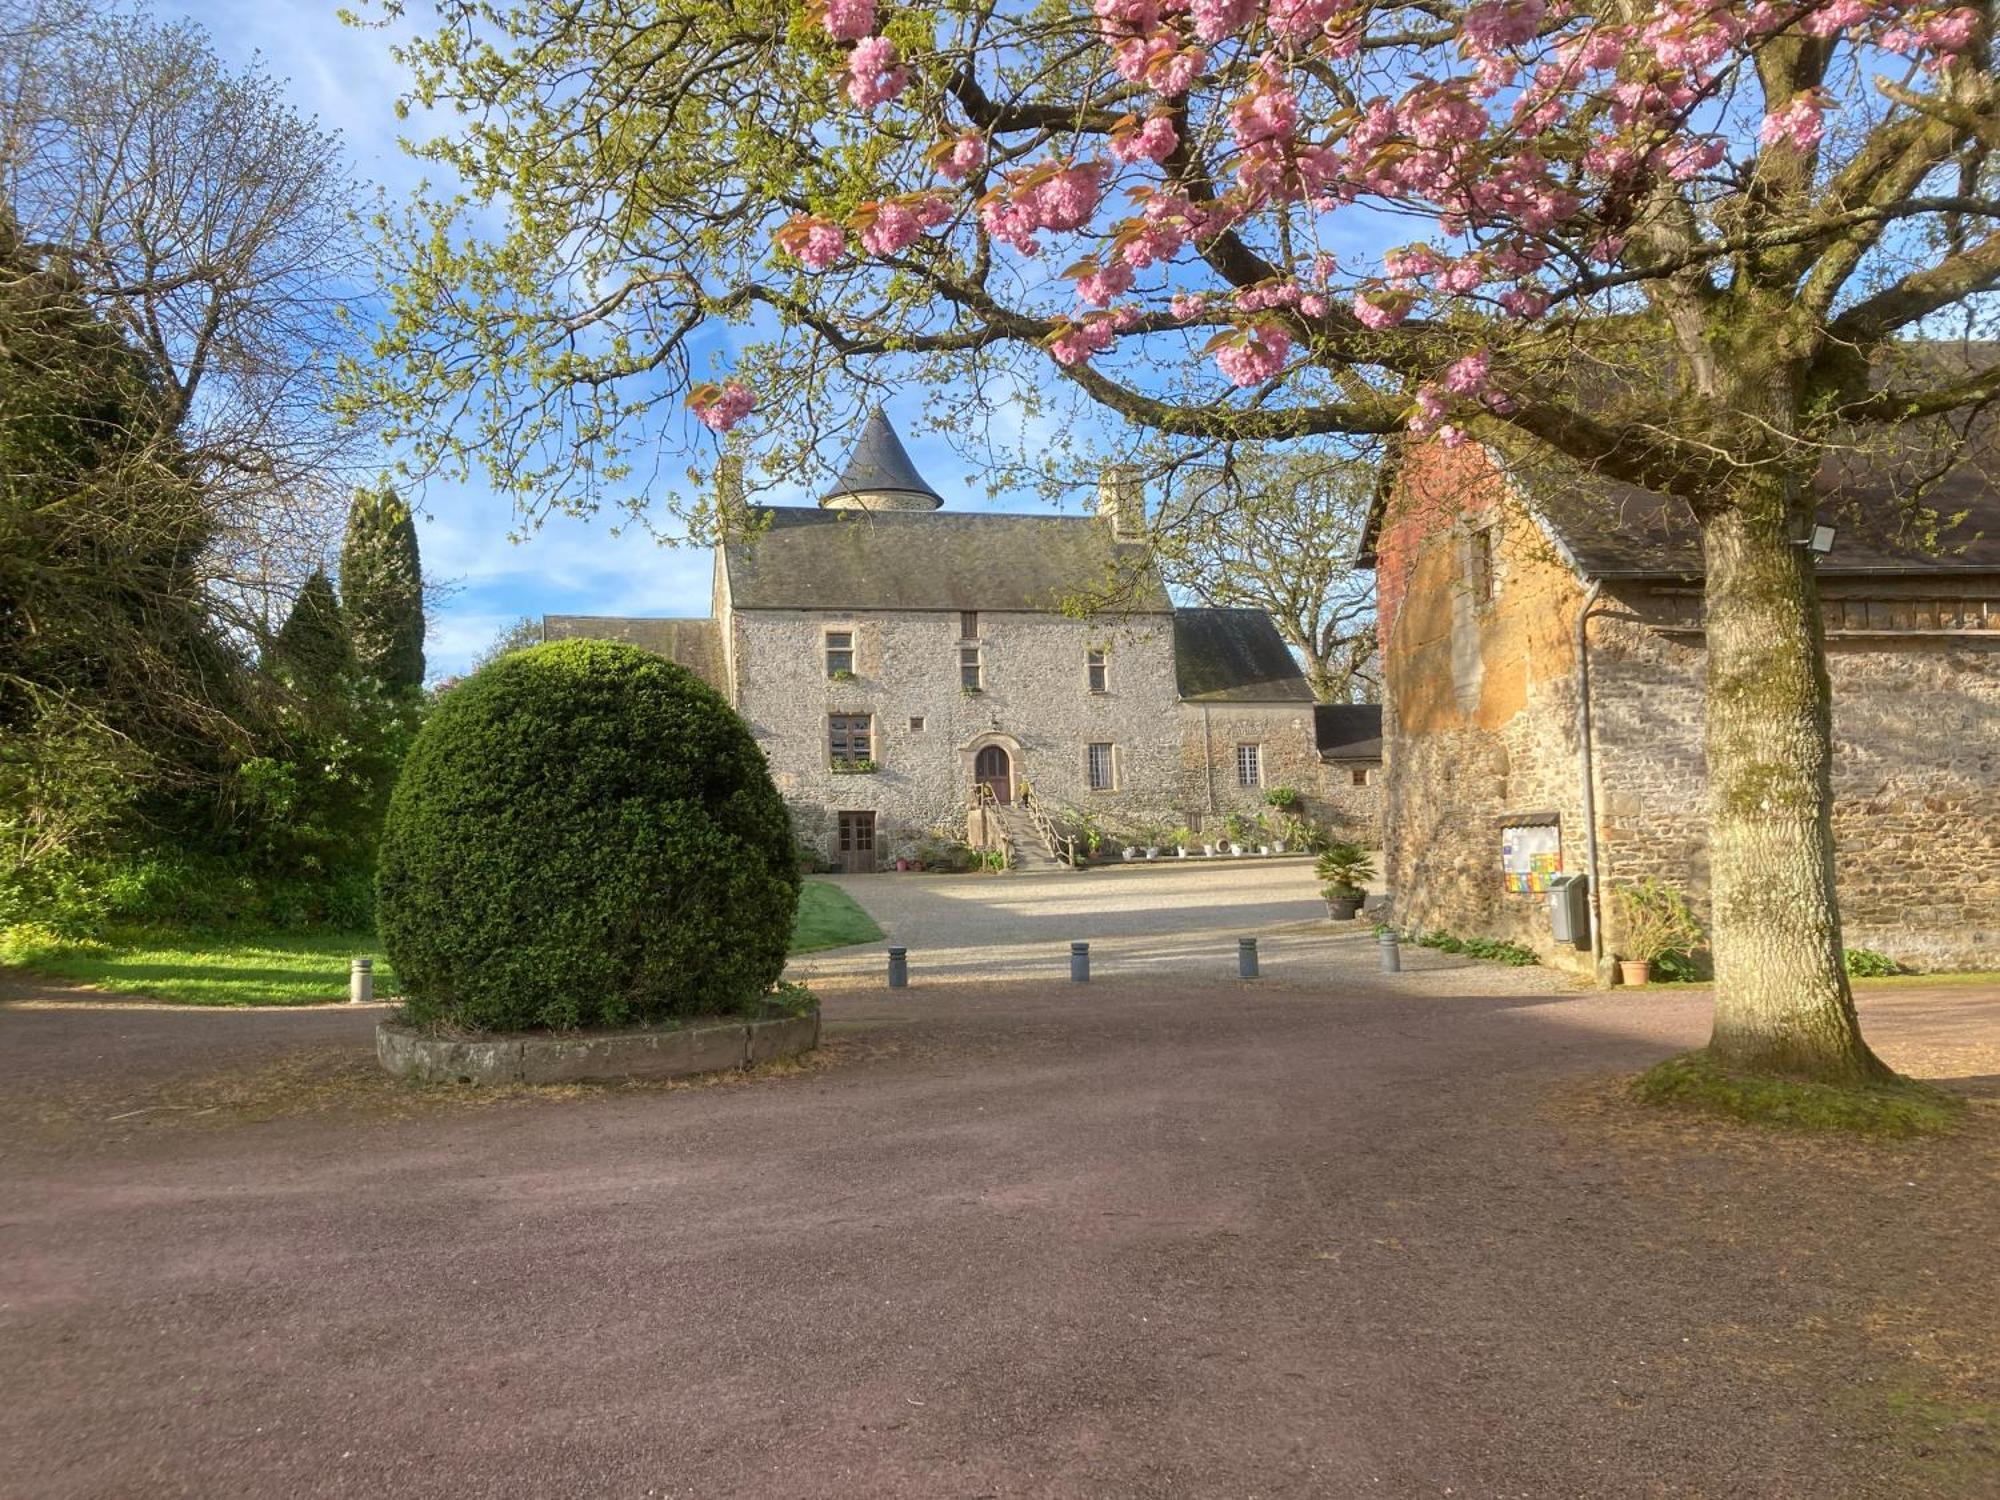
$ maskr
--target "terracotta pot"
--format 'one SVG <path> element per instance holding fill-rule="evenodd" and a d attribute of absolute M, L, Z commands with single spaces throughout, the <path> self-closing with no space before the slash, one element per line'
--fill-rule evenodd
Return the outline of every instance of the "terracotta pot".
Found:
<path fill-rule="evenodd" d="M 1620 960 L 1618 964 L 1622 984 L 1629 986 L 1642 986 L 1648 984 L 1650 979 L 1651 962 L 1647 960 Z"/>

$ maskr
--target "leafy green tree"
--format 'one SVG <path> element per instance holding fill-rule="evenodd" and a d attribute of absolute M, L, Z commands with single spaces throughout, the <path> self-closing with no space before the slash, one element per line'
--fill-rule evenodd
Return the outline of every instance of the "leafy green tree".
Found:
<path fill-rule="evenodd" d="M 1353 564 L 1376 485 L 1374 469 L 1358 458 L 1315 449 L 1230 451 L 1222 462 L 1187 475 L 1164 505 L 1152 529 L 1167 581 L 1211 606 L 1264 609 L 1301 660 L 1315 697 L 1322 702 L 1369 702 L 1379 696 L 1373 574 Z"/>
<path fill-rule="evenodd" d="M 392 489 L 359 490 L 350 507 L 341 558 L 340 591 L 348 635 L 359 670 L 393 692 L 414 693 L 421 689 L 425 673 L 423 583 L 418 539 L 411 511 Z"/>
<path fill-rule="evenodd" d="M 265 659 L 266 668 L 309 701 L 335 698 L 346 692 L 347 682 L 358 669 L 340 603 L 325 573 L 315 570 L 307 579 L 280 630 L 276 633 Z"/>
<path fill-rule="evenodd" d="M 495 636 L 471 661 L 470 672 L 476 672 L 504 656 L 542 643 L 542 623 L 532 616 L 520 616 L 501 629 Z"/>

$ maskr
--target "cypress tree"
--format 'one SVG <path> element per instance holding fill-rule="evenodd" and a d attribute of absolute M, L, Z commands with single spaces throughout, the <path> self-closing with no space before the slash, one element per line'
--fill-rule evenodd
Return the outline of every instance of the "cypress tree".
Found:
<path fill-rule="evenodd" d="M 322 571 L 314 570 L 303 586 L 288 616 L 272 642 L 266 665 L 287 680 L 302 696 L 317 703 L 329 698 L 336 690 L 341 677 L 355 670 L 356 658 L 333 586 Z"/>
<path fill-rule="evenodd" d="M 358 668 L 393 693 L 414 693 L 422 687 L 425 669 L 421 561 L 412 513 L 393 489 L 357 491 L 350 508 L 341 558 L 341 593 L 348 635 Z"/>

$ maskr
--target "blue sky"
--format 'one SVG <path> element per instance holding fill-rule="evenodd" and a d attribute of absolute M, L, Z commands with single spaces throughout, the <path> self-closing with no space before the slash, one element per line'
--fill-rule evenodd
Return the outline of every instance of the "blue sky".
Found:
<path fill-rule="evenodd" d="M 615 535 L 612 520 L 553 515 L 521 543 L 507 539 L 519 522 L 508 503 L 480 486 L 436 483 L 416 499 L 426 575 L 453 587 L 450 597 L 433 612 L 427 654 L 434 676 L 462 671 L 475 653 L 516 616 L 566 612 L 646 615 L 707 614 L 711 560 L 705 549 L 665 546 L 634 530 Z M 183 13 L 207 29 L 218 52 L 231 63 L 246 64 L 260 57 L 268 73 L 285 83 L 293 106 L 343 135 L 358 176 L 395 196 L 410 189 L 421 171 L 399 150 L 393 104 L 403 82 L 383 32 L 343 26 L 331 0 L 184 0 L 183 7 L 160 3 L 155 13 L 164 20 Z M 934 435 L 916 431 L 922 399 L 915 393 L 888 404 L 920 469 L 951 505 L 985 508 L 996 503 L 964 491 L 967 462 Z M 810 494 L 778 491 L 763 496 L 773 503 L 810 503 Z M 1040 502 L 1018 496 L 999 505 L 1020 510 Z"/>

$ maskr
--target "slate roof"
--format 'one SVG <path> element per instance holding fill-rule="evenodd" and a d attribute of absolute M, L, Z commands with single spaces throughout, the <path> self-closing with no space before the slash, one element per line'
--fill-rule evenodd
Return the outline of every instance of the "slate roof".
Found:
<path fill-rule="evenodd" d="M 943 498 L 923 480 L 881 406 L 873 410 L 839 479 L 819 502 L 822 507 L 844 495 L 887 492 L 928 502 L 929 510 L 943 506 Z"/>
<path fill-rule="evenodd" d="M 1831 452 L 1815 477 L 1819 519 L 1837 528 L 1834 550 L 1816 561 L 1820 576 L 1931 575 L 2000 572 L 2000 418 L 1982 417 L 1963 435 L 1936 421 L 1870 432 L 1862 440 L 1868 447 Z M 1700 578 L 1702 567 L 1696 522 L 1684 501 L 1585 473 L 1554 454 L 1516 460 L 1514 479 L 1531 506 L 1587 579 Z M 1876 384 L 1899 368 L 1977 371 L 2000 359 L 2000 343 L 1916 343 L 1895 349 L 1869 378 Z M 1385 467 L 1355 562 L 1372 567 L 1395 467 L 1393 457 Z"/>
<path fill-rule="evenodd" d="M 1114 542 L 1107 524 L 1092 518 L 990 513 L 832 510 L 772 506 L 752 511 L 753 533 L 723 547 L 731 598 L 736 609 L 1053 611 L 1066 599 L 1109 592 L 1111 609 L 1159 615 L 1173 608 L 1147 548 Z"/>
<path fill-rule="evenodd" d="M 1382 758 L 1382 710 L 1380 704 L 1318 704 L 1315 708 L 1315 735 L 1317 748 L 1323 759 L 1342 761 L 1366 760 L 1379 762 Z"/>
<path fill-rule="evenodd" d="M 714 619 L 645 618 L 557 615 L 544 615 L 543 640 L 548 641 L 577 638 L 622 641 L 653 651 L 691 670 L 720 691 L 727 692 L 725 659 L 719 627 Z"/>
<path fill-rule="evenodd" d="M 1926 523 L 1904 500 L 1920 477 L 1918 462 L 1908 457 L 1868 464 L 1831 458 L 1816 478 L 1819 519 L 1836 527 L 1835 548 L 1816 563 L 1820 575 L 1941 575 L 2000 570 L 2000 477 L 1975 453 L 1923 489 L 1920 505 L 1937 514 L 1935 543 L 1926 541 Z M 1523 486 L 1530 502 L 1587 578 L 1700 577 L 1702 566 L 1695 521 L 1684 501 L 1628 485 L 1577 474 L 1543 472 Z"/>
<path fill-rule="evenodd" d="M 1304 676 L 1269 615 L 1262 610 L 1229 608 L 1180 608 L 1174 614 L 1176 662 L 1179 692 L 1184 701 L 1312 703 L 1313 697 Z"/>

